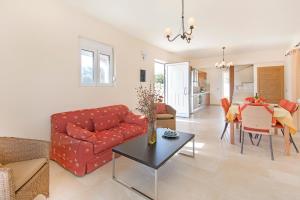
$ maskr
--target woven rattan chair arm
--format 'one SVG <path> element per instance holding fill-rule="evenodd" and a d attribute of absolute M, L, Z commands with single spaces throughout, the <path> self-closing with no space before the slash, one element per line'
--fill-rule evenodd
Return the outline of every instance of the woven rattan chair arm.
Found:
<path fill-rule="evenodd" d="M 3 200 L 15 200 L 15 189 L 14 182 L 13 178 L 12 169 L 6 168 L 2 166 L 1 168 L 0 166 L 0 199 Z"/>
<path fill-rule="evenodd" d="M 0 163 L 5 164 L 12 162 L 16 162 L 26 160 L 41 158 L 49 158 L 49 143 L 45 141 L 44 141 L 29 139 L 14 138 L 8 137 L 0 137 Z"/>

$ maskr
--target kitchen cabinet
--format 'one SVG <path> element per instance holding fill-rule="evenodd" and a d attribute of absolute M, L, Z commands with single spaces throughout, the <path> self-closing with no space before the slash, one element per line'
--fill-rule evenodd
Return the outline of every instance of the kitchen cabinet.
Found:
<path fill-rule="evenodd" d="M 198 74 L 198 79 L 201 80 L 206 80 L 207 78 L 207 73 L 205 72 L 199 71 Z"/>
<path fill-rule="evenodd" d="M 202 92 L 204 93 L 200 93 L 200 103 L 201 107 L 204 107 L 210 105 L 210 93 L 208 92 Z"/>

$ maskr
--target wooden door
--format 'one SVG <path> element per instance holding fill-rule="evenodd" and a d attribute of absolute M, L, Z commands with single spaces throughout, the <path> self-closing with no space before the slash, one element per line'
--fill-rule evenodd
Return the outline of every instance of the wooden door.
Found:
<path fill-rule="evenodd" d="M 257 87 L 258 95 L 262 97 L 266 98 L 268 103 L 279 103 L 280 100 L 284 98 L 284 66 L 272 66 L 268 67 L 258 67 L 257 70 Z"/>
<path fill-rule="evenodd" d="M 207 73 L 205 72 L 199 71 L 198 75 L 198 79 L 201 80 L 206 80 L 207 78 Z"/>

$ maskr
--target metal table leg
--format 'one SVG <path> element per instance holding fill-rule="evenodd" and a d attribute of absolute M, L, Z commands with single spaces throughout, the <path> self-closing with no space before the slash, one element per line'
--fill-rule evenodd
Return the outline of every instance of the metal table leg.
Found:
<path fill-rule="evenodd" d="M 115 154 L 113 151 L 112 160 L 112 179 L 118 183 L 122 185 L 128 189 L 145 198 L 151 200 L 158 200 L 158 173 L 156 168 L 155 171 L 155 193 L 154 198 L 151 197 L 137 189 L 132 186 L 131 186 L 125 182 L 121 180 L 116 177 L 116 171 L 115 167 L 116 163 Z"/>
<path fill-rule="evenodd" d="M 194 158 L 195 156 L 195 138 L 193 138 L 192 141 L 192 155 L 181 152 L 179 154 L 189 157 L 190 157 Z"/>
<path fill-rule="evenodd" d="M 158 173 L 156 168 L 155 170 L 155 193 L 154 200 L 158 200 Z"/>
<path fill-rule="evenodd" d="M 115 154 L 113 151 L 112 158 L 112 162 L 113 166 L 112 169 L 113 167 L 112 172 L 112 178 L 115 179 Z"/>

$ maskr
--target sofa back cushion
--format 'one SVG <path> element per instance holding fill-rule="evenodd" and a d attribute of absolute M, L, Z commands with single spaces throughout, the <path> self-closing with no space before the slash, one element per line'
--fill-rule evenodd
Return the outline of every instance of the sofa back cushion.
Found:
<path fill-rule="evenodd" d="M 79 139 L 85 139 L 92 136 L 93 134 L 94 136 L 94 132 L 89 131 L 80 127 L 75 125 L 76 124 L 70 123 L 68 123 L 67 126 L 67 134 L 74 138 Z"/>
<path fill-rule="evenodd" d="M 108 106 L 99 108 L 91 109 L 80 110 L 68 112 L 59 113 L 51 115 L 51 124 L 52 132 L 54 132 L 67 133 L 66 128 L 68 123 L 70 122 L 80 127 L 88 130 L 89 131 L 94 131 L 94 124 L 93 119 L 99 116 L 107 115 L 114 116 L 118 116 L 120 121 L 124 121 L 123 120 L 128 113 L 129 111 L 128 107 L 124 105 L 116 105 L 112 106 Z"/>
<path fill-rule="evenodd" d="M 94 123 L 95 131 L 101 131 L 110 129 L 115 127 L 119 125 L 120 121 L 120 120 L 119 116 L 115 115 L 100 115 L 102 116 L 98 116 L 94 119 Z"/>

